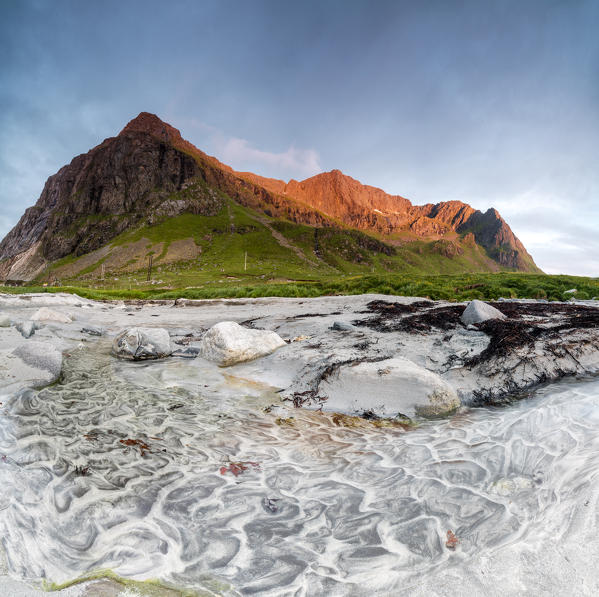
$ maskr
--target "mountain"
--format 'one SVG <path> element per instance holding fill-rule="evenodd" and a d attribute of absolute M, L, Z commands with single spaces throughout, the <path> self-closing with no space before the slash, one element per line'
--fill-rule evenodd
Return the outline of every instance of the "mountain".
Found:
<path fill-rule="evenodd" d="M 539 271 L 530 255 L 495 209 L 483 213 L 461 202 L 453 201 L 416 206 L 404 197 L 390 195 L 377 188 L 364 185 L 336 169 L 304 180 L 286 182 L 249 173 L 236 172 L 183 139 L 179 131 L 154 115 L 143 112 L 114 137 L 109 138 L 85 154 L 78 156 L 48 179 L 36 204 L 27 211 L 0 244 L 0 279 L 34 280 L 56 270 L 56 263 L 104 251 L 98 262 L 114 252 L 118 239 L 137 230 L 162 230 L 169 223 L 168 240 L 162 242 L 160 258 L 167 264 L 169 247 L 175 240 L 187 250 L 171 252 L 171 261 L 189 261 L 216 242 L 203 240 L 219 221 L 219 234 L 265 233 L 284 253 L 298 258 L 303 268 L 343 269 L 341 261 L 369 267 L 384 267 L 387 271 L 420 268 L 430 253 L 456 262 L 462 270 L 495 271 L 502 269 Z M 141 245 L 128 264 L 113 268 L 131 271 L 142 264 Z M 192 226 L 177 239 L 177 217 Z M 442 261 L 436 260 L 436 270 L 446 271 Z M 198 237 L 202 225 L 209 231 Z M 93 262 L 83 269 L 94 272 Z M 229 218 L 223 226 L 223 213 Z"/>
<path fill-rule="evenodd" d="M 453 233 L 464 234 L 472 233 L 477 243 L 485 248 L 500 265 L 522 271 L 537 270 L 532 258 L 496 210 L 492 208 L 483 213 L 459 201 L 453 201 L 415 206 L 406 198 L 396 195 L 390 195 L 378 188 L 362 184 L 338 170 L 331 170 L 300 182 L 293 180 L 287 182 L 261 177 L 251 173 L 237 174 L 277 194 L 293 198 L 338 220 L 349 227 L 381 233 L 392 238 L 394 234 L 403 233 L 403 238 L 445 238 Z"/>

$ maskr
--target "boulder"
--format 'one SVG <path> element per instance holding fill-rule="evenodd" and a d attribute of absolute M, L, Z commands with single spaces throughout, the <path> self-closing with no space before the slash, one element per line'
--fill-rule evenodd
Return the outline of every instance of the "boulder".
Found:
<path fill-rule="evenodd" d="M 380 417 L 413 416 L 439 416 L 450 413 L 460 406 L 460 401 L 454 389 L 438 375 L 402 357 L 398 357 L 375 362 L 364 362 L 357 364 L 343 365 L 319 383 L 318 395 L 327 399 L 322 405 L 324 410 L 352 414 L 361 414 L 366 411 L 371 411 Z"/>
<path fill-rule="evenodd" d="M 169 356 L 172 352 L 172 348 L 169 335 L 166 329 L 160 328 L 153 328 L 131 327 L 123 330 L 115 337 L 112 347 L 112 354 L 119 358 L 133 360 L 140 360 L 159 359 Z"/>
<path fill-rule="evenodd" d="M 33 321 L 51 322 L 66 323 L 72 323 L 72 318 L 67 315 L 51 309 L 47 307 L 42 307 L 35 313 L 31 316 L 30 320 Z"/>
<path fill-rule="evenodd" d="M 28 377 L 33 380 L 32 386 L 44 385 L 55 382 L 60 375 L 62 368 L 62 353 L 49 343 L 33 341 L 30 341 L 19 346 L 12 351 L 12 355 L 17 357 L 30 368 L 39 371 L 39 375 L 29 372 Z"/>
<path fill-rule="evenodd" d="M 201 355 L 208 360 L 215 362 L 220 366 L 228 366 L 238 363 L 252 360 L 270 354 L 286 344 L 279 335 L 272 331 L 251 329 L 245 328 L 234 322 L 226 321 L 215 325 L 207 331 L 202 340 L 201 347 Z"/>
<path fill-rule="evenodd" d="M 10 327 L 11 325 L 11 318 L 7 315 L 4 313 L 0 313 L 0 327 Z"/>
<path fill-rule="evenodd" d="M 467 306 L 462 315 L 461 318 L 462 323 L 467 326 L 483 322 L 492 319 L 506 319 L 506 316 L 497 309 L 482 301 L 478 300 L 472 300 Z"/>
<path fill-rule="evenodd" d="M 567 290 L 562 294 L 576 294 L 578 292 L 576 288 L 572 288 L 572 289 Z"/>

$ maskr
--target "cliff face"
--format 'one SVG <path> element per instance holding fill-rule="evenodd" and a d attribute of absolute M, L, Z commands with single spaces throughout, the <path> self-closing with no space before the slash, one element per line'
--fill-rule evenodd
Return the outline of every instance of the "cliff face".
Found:
<path fill-rule="evenodd" d="M 245 206 L 273 216 L 316 226 L 344 226 L 389 235 L 390 239 L 400 235 L 403 241 L 420 238 L 435 240 L 469 234 L 502 266 L 527 271 L 537 271 L 532 258 L 496 211 L 490 209 L 484 214 L 459 201 L 415 206 L 404 197 L 389 195 L 380 189 L 362 184 L 337 170 L 320 174 L 300 182 L 293 180 L 287 182 L 265 178 L 249 173 L 238 173 L 204 153 L 182 138 L 178 130 L 151 114 L 142 113 L 125 127 L 117 137 L 108 139 L 87 153 L 74 158 L 71 163 L 49 178 L 37 203 L 26 211 L 16 226 L 0 244 L 0 279 L 32 279 L 50 262 L 68 255 L 81 255 L 97 249 L 128 228 L 187 212 L 208 215 L 215 215 L 221 209 L 223 193 Z"/>

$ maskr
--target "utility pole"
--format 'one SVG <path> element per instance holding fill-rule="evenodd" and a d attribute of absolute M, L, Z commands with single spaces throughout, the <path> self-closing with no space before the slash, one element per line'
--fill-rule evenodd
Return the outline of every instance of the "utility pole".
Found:
<path fill-rule="evenodd" d="M 102 263 L 101 268 L 101 280 L 104 281 L 105 277 L 105 268 L 104 263 Z"/>
<path fill-rule="evenodd" d="M 147 281 L 149 281 L 151 280 L 152 268 L 153 259 L 153 255 L 150 254 L 149 257 L 149 261 L 147 275 Z"/>
<path fill-rule="evenodd" d="M 245 253 L 244 267 L 244 271 L 248 270 L 247 269 L 247 250 Z"/>

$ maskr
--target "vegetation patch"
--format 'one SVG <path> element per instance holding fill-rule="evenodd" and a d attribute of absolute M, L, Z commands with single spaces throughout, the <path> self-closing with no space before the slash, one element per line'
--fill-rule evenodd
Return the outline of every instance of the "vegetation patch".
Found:
<path fill-rule="evenodd" d="M 173 300 L 178 298 L 199 299 L 273 297 L 312 297 L 330 295 L 347 295 L 372 293 L 403 296 L 423 297 L 432 300 L 443 300 L 461 302 L 476 298 L 493 302 L 499 298 L 534 298 L 540 288 L 546 293 L 549 301 L 561 301 L 570 299 L 572 295 L 564 294 L 568 289 L 577 288 L 577 296 L 599 297 L 599 279 L 573 276 L 516 273 L 435 275 L 402 274 L 384 275 L 331 275 L 330 270 L 325 274 L 314 273 L 312 279 L 293 279 L 293 273 L 289 272 L 291 279 L 270 278 L 247 274 L 243 269 L 243 259 L 240 258 L 240 271 L 235 280 L 228 279 L 223 273 L 217 280 L 212 277 L 200 284 L 194 285 L 187 284 L 189 279 L 185 270 L 178 272 L 173 268 L 172 278 L 159 285 L 143 282 L 133 285 L 132 280 L 122 276 L 117 280 L 107 280 L 102 284 L 97 281 L 84 284 L 85 280 L 78 280 L 75 285 L 53 286 L 36 285 L 17 287 L 0 287 L 0 291 L 14 293 L 43 292 L 72 292 L 86 298 L 98 300 L 154 299 Z M 299 259 L 290 251 L 297 264 Z"/>

